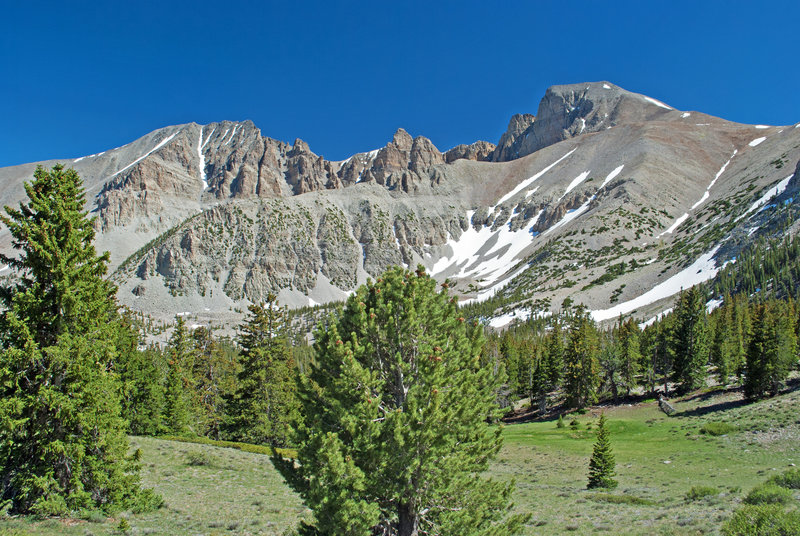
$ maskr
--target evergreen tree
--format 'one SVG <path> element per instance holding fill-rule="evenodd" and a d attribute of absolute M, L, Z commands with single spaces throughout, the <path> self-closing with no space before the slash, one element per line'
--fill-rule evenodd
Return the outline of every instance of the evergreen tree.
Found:
<path fill-rule="evenodd" d="M 733 307 L 730 303 L 730 297 L 726 296 L 723 307 L 718 308 L 709 318 L 709 325 L 712 336 L 709 354 L 710 361 L 716 368 L 718 383 L 722 386 L 727 385 L 732 372 L 734 358 L 733 353 L 735 343 L 734 334 Z"/>
<path fill-rule="evenodd" d="M 238 376 L 236 393 L 232 407 L 229 435 L 236 440 L 282 447 L 288 445 L 291 420 L 296 418 L 299 407 L 296 391 L 295 377 L 297 372 L 287 339 L 287 318 L 285 309 L 278 308 L 276 295 L 270 294 L 264 304 L 249 306 L 250 315 L 240 328 L 238 341 L 242 350 L 241 361 L 242 368 Z"/>
<path fill-rule="evenodd" d="M 744 393 L 747 398 L 759 398 L 767 394 L 776 395 L 782 382 L 786 378 L 792 365 L 797 362 L 797 340 L 791 318 L 780 304 L 775 302 L 769 302 L 755 306 L 751 333 L 747 351 L 746 371 L 744 385 Z"/>
<path fill-rule="evenodd" d="M 197 420 L 193 401 L 194 395 L 192 373 L 194 365 L 194 351 L 188 330 L 182 317 L 178 315 L 173 333 L 168 344 L 167 355 L 167 373 L 165 389 L 165 398 L 162 430 L 167 433 L 181 436 L 186 435 L 196 435 L 198 431 Z"/>
<path fill-rule="evenodd" d="M 631 318 L 625 321 L 620 321 L 617 334 L 621 366 L 620 376 L 622 385 L 626 391 L 626 395 L 630 395 L 631 390 L 636 387 L 638 383 L 637 378 L 640 372 L 642 357 L 639 338 L 640 334 L 640 330 L 637 323 Z"/>
<path fill-rule="evenodd" d="M 122 384 L 122 413 L 128 420 L 130 433 L 138 435 L 157 435 L 161 430 L 164 408 L 164 383 L 166 372 L 166 364 L 162 352 L 156 347 L 147 348 L 143 350 L 139 349 L 138 333 L 133 329 L 129 314 L 122 316 L 122 328 L 119 333 L 117 346 L 120 350 L 116 362 L 116 369 Z"/>
<path fill-rule="evenodd" d="M 557 317 L 545 339 L 545 368 L 550 388 L 554 389 L 560 386 L 564 364 L 564 345 L 561 324 Z"/>
<path fill-rule="evenodd" d="M 599 365 L 598 361 L 599 345 L 597 330 L 593 321 L 584 308 L 580 307 L 576 311 L 573 317 L 569 332 L 569 338 L 564 357 L 565 367 L 564 389 L 566 397 L 566 406 L 576 408 L 581 408 L 596 401 L 599 382 Z"/>
<path fill-rule="evenodd" d="M 359 288 L 348 300 L 340 318 L 316 332 L 317 365 L 308 376 L 301 376 L 302 417 L 293 440 L 298 448 L 298 460 L 274 460 L 290 484 L 314 512 L 316 527 L 305 527 L 305 534 L 390 534 L 408 536 L 420 534 L 501 535 L 514 533 L 525 519 L 524 515 L 502 520 L 508 510 L 512 484 L 492 481 L 481 475 L 501 446 L 500 427 L 491 428 L 487 421 L 497 418 L 496 392 L 503 378 L 494 374 L 494 363 L 481 360 L 482 333 L 479 325 L 465 322 L 454 299 L 436 289 L 436 283 L 420 266 L 416 274 L 394 267 L 377 280 Z"/>
<path fill-rule="evenodd" d="M 609 489 L 614 488 L 618 485 L 617 481 L 612 478 L 615 476 L 615 460 L 611 449 L 610 438 L 607 426 L 607 422 L 604 414 L 601 414 L 598 424 L 597 439 L 594 445 L 592 455 L 589 466 L 588 489 L 605 488 Z"/>
<path fill-rule="evenodd" d="M 673 381 L 677 383 L 680 389 L 685 392 L 699 387 L 704 384 L 706 376 L 706 365 L 708 361 L 709 345 L 706 322 L 707 318 L 704 292 L 699 285 L 681 292 L 675 307 L 675 320 L 671 334 L 670 349 L 673 359 Z"/>
<path fill-rule="evenodd" d="M 191 335 L 195 355 L 193 365 L 193 388 L 195 395 L 195 412 L 199 417 L 198 432 L 202 435 L 219 440 L 226 417 L 226 402 L 234 392 L 236 381 L 238 363 L 235 353 L 226 352 L 218 340 L 214 338 L 211 329 L 201 326 L 194 330 Z"/>
<path fill-rule="evenodd" d="M 83 209 L 85 199 L 81 181 L 76 171 L 57 165 L 50 171 L 37 167 L 33 182 L 24 184 L 30 202 L 21 203 L 18 210 L 5 207 L 7 215 L 0 218 L 10 231 L 19 258 L 0 256 L 0 260 L 16 270 L 19 278 L 0 292 L 4 309 L 0 317 L 0 492 L 14 512 L 60 515 L 79 508 L 100 508 L 107 511 L 141 505 L 156 498 L 139 490 L 138 465 L 127 456 L 126 424 L 120 414 L 120 384 L 113 366 L 119 351 L 115 346 L 121 326 L 114 298 L 115 287 L 104 279 L 108 255 L 97 256 L 92 243 L 94 237 L 93 222 Z"/>
<path fill-rule="evenodd" d="M 614 401 L 618 400 L 619 396 L 619 386 L 623 383 L 621 375 L 623 367 L 622 358 L 618 341 L 616 336 L 618 332 L 617 329 L 603 334 L 600 337 L 601 340 L 600 349 L 598 353 L 598 362 L 602 377 L 603 388 L 609 390 Z"/>

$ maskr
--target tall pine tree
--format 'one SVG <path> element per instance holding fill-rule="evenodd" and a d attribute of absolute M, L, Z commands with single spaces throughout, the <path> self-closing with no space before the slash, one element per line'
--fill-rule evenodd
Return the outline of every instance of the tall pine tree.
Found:
<path fill-rule="evenodd" d="M 482 474 L 501 445 L 500 427 L 491 428 L 487 421 L 497 417 L 496 392 L 502 379 L 494 374 L 494 363 L 480 360 L 483 339 L 480 326 L 468 324 L 460 314 L 454 298 L 436 290 L 436 282 L 420 267 L 415 274 L 395 267 L 375 282 L 361 287 L 349 298 L 340 318 L 316 333 L 317 364 L 309 376 L 301 377 L 302 416 L 294 440 L 298 448 L 298 460 L 274 460 L 291 485 L 315 514 L 316 526 L 304 528 L 306 534 L 390 534 L 412 536 L 420 534 L 503 535 L 515 533 L 524 517 L 505 518 L 513 485 L 486 479 Z"/>
<path fill-rule="evenodd" d="M 57 165 L 49 171 L 38 166 L 33 182 L 24 184 L 30 201 L 16 209 L 6 208 L 7 215 L 0 218 L 8 229 L 20 254 L 18 258 L 1 257 L 20 277 L 0 292 L 4 310 L 0 318 L 0 491 L 15 512 L 60 515 L 79 508 L 99 508 L 107 510 L 130 507 L 147 495 L 139 492 L 137 464 L 127 456 L 126 424 L 120 414 L 120 384 L 113 366 L 119 350 L 114 346 L 121 326 L 114 298 L 115 287 L 102 278 L 106 271 L 107 254 L 98 257 L 93 246 L 93 223 L 83 209 L 85 199 L 81 181 L 76 171 Z"/>
<path fill-rule="evenodd" d="M 192 373 L 194 365 L 194 347 L 189 333 L 182 316 L 178 316 L 167 348 L 167 374 L 165 388 L 162 430 L 167 433 L 181 436 L 188 435 L 197 435 L 199 430 Z"/>
<path fill-rule="evenodd" d="M 597 330 L 594 322 L 583 307 L 579 307 L 572 318 L 564 358 L 565 365 L 564 388 L 566 399 L 566 406 L 574 408 L 582 408 L 597 401 L 597 389 L 600 383 L 598 358 L 599 352 L 599 342 Z"/>
<path fill-rule="evenodd" d="M 698 388 L 705 383 L 706 373 L 706 367 L 709 355 L 709 345 L 707 325 L 706 302 L 702 286 L 698 285 L 680 293 L 674 312 L 675 320 L 671 330 L 670 350 L 673 360 L 673 380 L 683 392 Z"/>
<path fill-rule="evenodd" d="M 791 316 L 786 311 L 787 307 L 779 302 L 772 301 L 755 306 L 749 343 L 747 348 L 744 393 L 747 398 L 760 398 L 767 394 L 775 395 L 786 378 L 792 365 L 797 362 L 797 341 Z"/>
<path fill-rule="evenodd" d="M 239 374 L 236 392 L 231 408 L 229 435 L 236 440 L 282 447 L 288 445 L 291 420 L 296 419 L 299 406 L 296 393 L 295 376 L 297 372 L 287 338 L 287 319 L 285 310 L 278 307 L 276 295 L 270 294 L 264 304 L 249 306 L 250 314 L 240 329 L 238 341 L 242 349 L 241 362 L 242 368 Z"/>

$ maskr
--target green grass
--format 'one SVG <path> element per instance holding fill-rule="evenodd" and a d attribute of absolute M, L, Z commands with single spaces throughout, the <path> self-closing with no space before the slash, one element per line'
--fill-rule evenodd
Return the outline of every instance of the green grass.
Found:
<path fill-rule="evenodd" d="M 742 404 L 740 393 L 710 392 L 671 402 L 678 412 L 670 418 L 659 411 L 655 400 L 632 406 L 596 408 L 578 417 L 579 429 L 557 428 L 555 420 L 511 425 L 504 427 L 505 445 L 489 471 L 495 479 L 515 479 L 514 510 L 533 513 L 523 535 L 596 534 L 665 535 L 720 534 L 721 526 L 743 504 L 744 492 L 785 473 L 787 482 L 796 480 L 789 466 L 800 461 L 800 422 L 796 408 L 800 406 L 800 390 L 753 404 Z M 157 512 L 109 518 L 90 513 L 77 520 L 0 519 L 0 535 L 9 534 L 99 536 L 116 534 L 122 517 L 130 524 L 129 534 L 207 534 L 283 534 L 310 513 L 282 481 L 265 454 L 210 445 L 134 437 L 131 445 L 142 449 L 143 481 L 164 496 L 166 506 Z M 595 422 L 601 410 L 607 415 L 619 486 L 614 495 L 586 490 L 588 463 L 595 437 Z M 736 429 L 720 436 L 700 433 L 707 424 L 725 422 Z M 706 488 L 715 488 L 720 493 L 686 500 Z M 800 496 L 792 490 L 795 502 Z"/>

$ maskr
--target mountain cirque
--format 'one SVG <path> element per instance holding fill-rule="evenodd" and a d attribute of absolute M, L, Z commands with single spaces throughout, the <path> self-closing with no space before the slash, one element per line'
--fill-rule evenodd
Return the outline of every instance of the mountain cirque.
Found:
<path fill-rule="evenodd" d="M 159 129 L 123 147 L 76 159 L 39 162 L 46 167 L 61 162 L 76 169 L 84 179 L 89 208 L 96 217 L 97 247 L 109 251 L 120 303 L 162 318 L 186 311 L 211 321 L 233 316 L 247 303 L 277 291 L 282 302 L 295 307 L 343 298 L 359 284 L 396 264 L 413 267 L 421 263 L 439 279 L 451 278 L 463 299 L 495 299 L 494 327 L 538 311 L 558 308 L 566 297 L 588 306 L 601 321 L 624 313 L 646 318 L 668 307 L 669 298 L 681 288 L 709 278 L 752 237 L 779 234 L 775 219 L 789 211 L 795 221 L 796 168 L 800 159 L 800 128 L 741 125 L 696 112 L 684 112 L 605 82 L 551 87 L 547 90 L 536 115 L 516 114 L 496 146 L 482 140 L 441 152 L 428 139 L 399 129 L 386 146 L 336 163 L 315 154 L 302 139 L 290 144 L 264 137 L 251 121 L 180 125 Z M 0 201 L 10 205 L 24 199 L 23 181 L 31 178 L 36 163 L 0 169 Z M 0 230 L 0 248 L 10 249 L 10 238 L 6 229 Z"/>

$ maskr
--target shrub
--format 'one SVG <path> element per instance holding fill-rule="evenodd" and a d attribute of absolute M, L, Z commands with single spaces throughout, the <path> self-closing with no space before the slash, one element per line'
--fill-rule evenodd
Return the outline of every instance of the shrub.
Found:
<path fill-rule="evenodd" d="M 719 436 L 727 434 L 732 432 L 736 430 L 736 427 L 725 422 L 711 422 L 703 425 L 700 429 L 700 433 L 709 435 L 714 436 Z"/>
<path fill-rule="evenodd" d="M 557 424 L 556 423 L 557 428 L 564 428 L 565 426 L 562 415 L 559 415 L 558 419 Z"/>
<path fill-rule="evenodd" d="M 758 505 L 747 505 L 737 510 L 730 519 L 722 525 L 722 534 L 726 536 L 795 536 L 800 535 L 800 511 L 785 511 L 781 506 L 774 504 L 760 504 Z"/>
<path fill-rule="evenodd" d="M 745 503 L 753 505 L 764 504 L 788 504 L 792 499 L 792 494 L 791 490 L 784 488 L 772 483 L 764 483 L 753 488 L 744 499 Z"/>
<path fill-rule="evenodd" d="M 800 489 L 800 469 L 791 469 L 779 475 L 776 475 L 770 478 L 767 482 L 784 488 L 793 489 Z"/>
<path fill-rule="evenodd" d="M 187 465 L 194 466 L 209 466 L 213 464 L 213 458 L 208 454 L 204 452 L 200 451 L 190 451 L 186 456 L 187 461 Z"/>
<path fill-rule="evenodd" d="M 721 492 L 718 488 L 710 486 L 699 486 L 693 486 L 685 496 L 686 501 L 694 501 L 710 496 L 718 495 Z"/>

